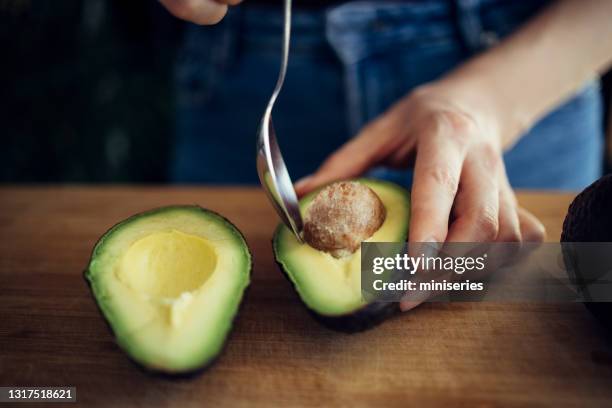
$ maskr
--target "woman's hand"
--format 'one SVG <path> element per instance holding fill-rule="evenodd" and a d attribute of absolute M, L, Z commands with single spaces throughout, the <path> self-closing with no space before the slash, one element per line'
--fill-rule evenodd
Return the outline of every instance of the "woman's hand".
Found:
<path fill-rule="evenodd" d="M 499 130 L 500 126 L 484 106 L 479 108 L 471 102 L 463 104 L 461 96 L 444 82 L 421 87 L 394 105 L 385 113 L 369 124 L 353 139 L 329 157 L 315 174 L 297 183 L 296 188 L 299 195 L 334 180 L 356 177 L 378 164 L 399 168 L 414 164 L 414 179 L 411 198 L 410 242 L 503 242 L 542 241 L 545 234 L 543 225 L 532 215 L 519 206 L 507 178 L 502 157 L 502 144 Z"/>
<path fill-rule="evenodd" d="M 227 12 L 228 6 L 238 5 L 242 0 L 160 0 L 160 2 L 176 17 L 201 25 L 209 25 L 218 23 L 224 17 Z"/>

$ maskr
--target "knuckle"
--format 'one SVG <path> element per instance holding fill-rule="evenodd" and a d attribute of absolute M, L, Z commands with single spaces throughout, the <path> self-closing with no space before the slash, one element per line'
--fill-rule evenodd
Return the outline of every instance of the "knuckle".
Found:
<path fill-rule="evenodd" d="M 507 200 L 509 206 L 515 213 L 519 210 L 518 209 L 519 204 L 516 195 L 510 186 L 506 179 L 503 187 L 504 196 L 505 200 Z"/>
<path fill-rule="evenodd" d="M 476 123 L 472 117 L 462 112 L 453 110 L 438 110 L 432 113 L 432 119 L 438 129 L 443 129 L 447 131 L 448 137 L 464 144 L 476 133 L 477 129 Z"/>
<path fill-rule="evenodd" d="M 499 151 L 492 145 L 488 143 L 486 143 L 481 146 L 480 151 L 480 159 L 486 169 L 493 170 L 497 168 L 501 163 L 501 156 Z"/>
<path fill-rule="evenodd" d="M 447 193 L 452 196 L 456 195 L 458 187 L 458 175 L 450 169 L 451 168 L 438 166 L 431 169 L 429 173 L 429 176 L 432 182 L 442 187 L 445 191 Z"/>
<path fill-rule="evenodd" d="M 489 207 L 484 207 L 474 213 L 475 225 L 479 235 L 485 241 L 494 240 L 497 236 L 499 232 L 499 224 L 498 217 L 496 213 L 493 208 Z"/>
<path fill-rule="evenodd" d="M 520 242 L 522 241 L 522 237 L 519 229 L 513 228 L 511 228 L 506 230 L 500 231 L 498 237 L 497 236 L 497 241 L 502 242 Z"/>

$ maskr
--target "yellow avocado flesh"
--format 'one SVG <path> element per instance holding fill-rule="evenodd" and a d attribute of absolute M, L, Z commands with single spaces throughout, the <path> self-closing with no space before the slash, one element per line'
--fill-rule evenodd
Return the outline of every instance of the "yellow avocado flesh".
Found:
<path fill-rule="evenodd" d="M 202 286 L 214 271 L 217 256 L 211 244 L 203 238 L 173 230 L 169 232 L 157 232 L 144 237 L 132 244 L 124 256 L 117 273 L 120 280 L 135 291 L 149 296 L 153 298 L 164 299 L 178 298 L 181 294 L 195 291 Z"/>
<path fill-rule="evenodd" d="M 97 303 L 114 332 L 118 342 L 133 359 L 148 367 L 169 372 L 189 371 L 201 367 L 219 353 L 230 329 L 245 288 L 248 284 L 251 260 L 244 240 L 235 228 L 221 217 L 196 207 L 169 207 L 129 219 L 115 227 L 102 238 L 96 247 L 86 275 L 91 284 Z"/>
<path fill-rule="evenodd" d="M 144 237 L 132 244 L 124 256 L 117 270 L 118 279 L 140 296 L 153 302 L 157 302 L 167 307 L 168 311 L 167 317 L 171 325 L 176 327 L 182 323 L 184 314 L 192 310 L 187 307 L 191 302 L 195 293 L 202 287 L 215 270 L 217 256 L 214 249 L 208 241 L 200 237 L 183 233 L 175 229 L 170 232 L 157 232 Z"/>
<path fill-rule="evenodd" d="M 280 225 L 275 233 L 274 246 L 277 259 L 295 286 L 302 299 L 309 308 L 320 314 L 333 316 L 350 313 L 365 304 L 361 292 L 361 248 L 348 257 L 337 259 L 323 251 L 318 250 L 305 243 L 300 243 L 284 225 Z M 357 181 L 371 188 L 381 200 L 386 209 L 386 216 L 382 225 L 366 242 L 402 242 L 406 240 L 410 212 L 409 203 L 409 193 L 404 189 L 392 183 L 367 179 L 358 179 Z M 316 192 L 307 196 L 300 201 L 301 212 L 305 215 Z"/>

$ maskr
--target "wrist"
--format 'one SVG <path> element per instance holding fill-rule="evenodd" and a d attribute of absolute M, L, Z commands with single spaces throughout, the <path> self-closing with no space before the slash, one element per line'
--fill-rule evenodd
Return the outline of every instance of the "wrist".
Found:
<path fill-rule="evenodd" d="M 519 102 L 520 98 L 519 89 L 514 90 L 503 87 L 503 81 L 498 80 L 492 75 L 482 74 L 482 70 L 478 75 L 458 70 L 441 79 L 435 86 L 443 87 L 449 96 L 475 119 L 485 132 L 497 138 L 501 147 L 505 150 L 511 147 L 532 125 L 534 120 L 527 105 Z"/>
<path fill-rule="evenodd" d="M 493 144 L 502 150 L 510 146 L 519 136 L 523 127 L 520 125 L 521 121 L 510 115 L 485 85 L 477 79 L 450 75 L 437 81 L 423 85 L 413 91 L 416 96 L 437 101 L 437 109 L 458 112 L 468 117 L 480 131 L 477 132 L 490 139 Z"/>

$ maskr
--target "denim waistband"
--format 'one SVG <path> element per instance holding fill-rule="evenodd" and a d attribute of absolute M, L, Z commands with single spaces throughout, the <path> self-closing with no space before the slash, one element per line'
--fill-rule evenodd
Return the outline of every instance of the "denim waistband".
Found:
<path fill-rule="evenodd" d="M 512 32 L 550 0 L 430 0 L 426 1 L 353 1 L 326 9 L 314 10 L 295 9 L 293 13 L 290 63 L 295 64 L 320 62 L 342 65 L 346 76 L 357 69 L 355 65 L 368 59 L 375 65 L 380 65 L 382 59 L 389 61 L 402 53 L 408 59 L 424 60 L 424 56 L 438 54 L 442 51 L 456 55 L 455 65 L 468 56 L 494 44 L 499 39 Z M 283 8 L 245 3 L 241 6 L 232 8 L 225 19 L 214 27 L 189 26 L 177 59 L 175 76 L 180 84 L 213 84 L 229 69 L 236 66 L 242 56 L 249 54 L 278 60 L 281 48 L 283 20 Z M 419 71 L 428 70 L 437 76 L 450 67 L 449 58 L 444 58 L 444 63 L 434 59 L 428 61 L 435 66 L 418 66 Z M 396 82 L 403 81 L 406 92 L 413 83 L 404 73 Z M 362 119 L 350 119 L 352 130 L 362 123 Z"/>
<path fill-rule="evenodd" d="M 457 30 L 454 21 L 454 10 L 451 2 L 445 1 L 410 2 L 387 2 L 360 1 L 347 3 L 327 11 L 326 37 L 338 55 L 345 64 L 351 64 L 372 54 L 383 52 L 387 47 L 394 46 L 400 43 L 419 43 L 426 47 L 432 43 L 457 36 Z"/>
<path fill-rule="evenodd" d="M 445 38 L 459 39 L 468 52 L 474 53 L 494 44 L 498 39 L 510 33 L 550 0 L 431 0 L 427 1 L 354 1 L 324 9 L 297 9 L 293 11 L 291 51 L 293 57 L 302 53 L 329 52 L 330 42 L 338 52 L 338 44 L 350 43 L 350 47 L 342 46 L 339 54 L 346 64 L 355 61 L 391 41 L 397 42 L 398 35 L 403 41 L 422 42 L 424 46 Z M 232 9 L 225 20 L 215 28 L 192 26 L 188 29 L 187 42 L 192 41 L 191 47 L 202 47 L 202 37 L 214 37 L 228 47 L 234 44 L 246 47 L 254 47 L 260 52 L 279 52 L 283 22 L 282 7 L 246 4 Z"/>
<path fill-rule="evenodd" d="M 550 1 L 546 0 L 512 1 L 508 0 L 435 0 L 416 2 L 366 1 L 350 2 L 330 10 L 327 14 L 327 36 L 345 63 L 353 63 L 373 53 L 379 52 L 390 44 L 407 43 L 421 43 L 424 48 L 434 43 L 448 39 L 460 44 L 468 54 L 473 54 L 493 45 L 501 38 L 509 34 Z"/>

